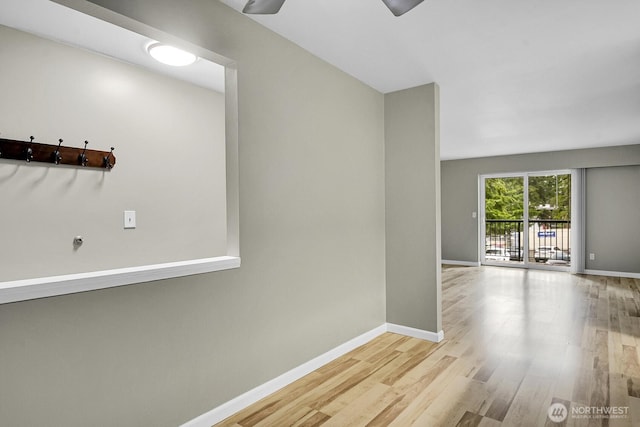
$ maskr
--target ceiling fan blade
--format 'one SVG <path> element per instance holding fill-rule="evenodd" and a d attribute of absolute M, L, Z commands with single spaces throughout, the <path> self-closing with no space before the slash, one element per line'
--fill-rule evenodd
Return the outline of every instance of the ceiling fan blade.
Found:
<path fill-rule="evenodd" d="M 243 13 L 254 14 L 275 14 L 279 11 L 283 4 L 285 0 L 249 0 L 246 4 L 243 10 Z"/>
<path fill-rule="evenodd" d="M 382 0 L 395 16 L 400 16 L 412 9 L 425 0 Z"/>

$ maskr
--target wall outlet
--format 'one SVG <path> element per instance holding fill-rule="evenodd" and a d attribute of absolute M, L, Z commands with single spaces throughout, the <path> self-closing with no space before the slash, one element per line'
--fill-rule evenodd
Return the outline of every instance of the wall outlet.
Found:
<path fill-rule="evenodd" d="M 589 255 L 589 259 L 593 261 L 594 259 L 595 261 L 595 253 L 590 253 Z"/>
<path fill-rule="evenodd" d="M 136 227 L 136 212 L 134 211 L 124 211 L 124 228 L 127 229 L 135 229 Z"/>

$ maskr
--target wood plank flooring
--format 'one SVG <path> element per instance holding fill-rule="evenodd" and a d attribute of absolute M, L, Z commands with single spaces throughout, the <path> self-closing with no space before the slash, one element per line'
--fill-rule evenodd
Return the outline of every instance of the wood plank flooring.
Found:
<path fill-rule="evenodd" d="M 218 425 L 235 427 L 266 426 L 520 426 L 639 426 L 640 422 L 640 280 L 568 274 L 557 272 L 488 267 L 445 267 L 443 271 L 443 321 L 445 340 L 438 344 L 389 333 L 384 334 L 231 417 Z M 550 404 L 563 404 L 567 409 L 565 421 L 555 423 L 547 416 Z M 613 407 L 618 414 L 607 416 L 601 412 Z"/>

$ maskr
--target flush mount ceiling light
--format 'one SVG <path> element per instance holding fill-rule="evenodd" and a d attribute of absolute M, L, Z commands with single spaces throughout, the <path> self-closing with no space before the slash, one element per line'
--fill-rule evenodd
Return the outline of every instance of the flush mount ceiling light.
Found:
<path fill-rule="evenodd" d="M 254 14 L 276 14 L 282 6 L 285 0 L 249 0 L 246 4 L 243 10 L 243 13 Z M 400 16 L 412 9 L 422 2 L 424 0 L 382 0 L 395 16 Z"/>
<path fill-rule="evenodd" d="M 153 43 L 147 47 L 148 53 L 156 60 L 167 65 L 176 66 L 185 66 L 193 64 L 198 58 L 193 54 L 171 46 L 160 43 Z"/>

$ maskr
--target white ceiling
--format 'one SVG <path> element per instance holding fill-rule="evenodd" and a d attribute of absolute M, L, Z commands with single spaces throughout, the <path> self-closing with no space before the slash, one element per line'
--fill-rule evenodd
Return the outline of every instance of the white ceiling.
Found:
<path fill-rule="evenodd" d="M 278 15 L 248 15 L 253 19 L 383 93 L 435 82 L 441 86 L 441 157 L 449 159 L 640 143 L 640 0 L 539 0 L 531 3 L 520 0 L 427 0 L 401 17 L 394 17 L 381 0 L 287 0 Z M 0 0 L 0 23 L 92 50 L 184 79 L 223 92 L 223 68 L 202 59 L 192 67 L 176 68 L 158 64 L 147 56 L 144 48 L 151 40 L 46 0 Z M 240 11 L 246 0 L 220 0 Z"/>
<path fill-rule="evenodd" d="M 441 156 L 448 159 L 640 143 L 640 0 L 427 0 L 401 17 L 395 18 L 381 0 L 287 0 L 278 15 L 249 15 L 253 19 L 374 88 L 385 93 L 436 81 L 441 87 Z M 220 0 L 240 11 L 247 0 Z"/>
<path fill-rule="evenodd" d="M 224 93 L 224 67 L 207 60 L 199 59 L 195 64 L 185 67 L 173 67 L 159 63 L 147 55 L 146 48 L 154 40 L 47 0 L 0 0 L 0 24 L 28 32 L 71 45 L 87 49 L 179 79 Z"/>

